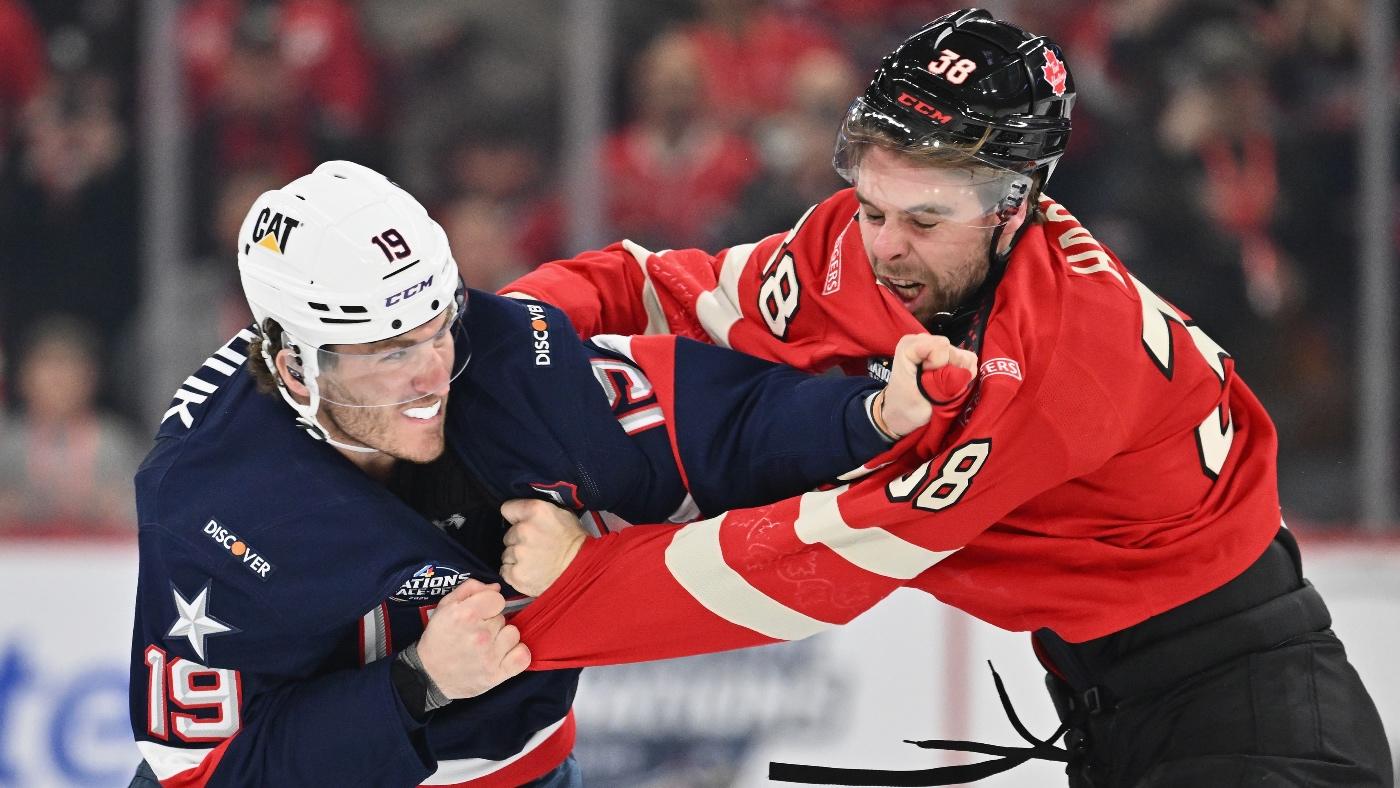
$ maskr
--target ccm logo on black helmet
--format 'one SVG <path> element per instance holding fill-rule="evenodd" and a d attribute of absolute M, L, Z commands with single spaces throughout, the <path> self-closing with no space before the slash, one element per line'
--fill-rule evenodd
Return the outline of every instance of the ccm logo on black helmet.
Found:
<path fill-rule="evenodd" d="M 910 107 L 916 112 L 940 124 L 947 124 L 953 120 L 952 116 L 941 111 L 906 92 L 902 92 L 897 99 L 900 104 Z"/>

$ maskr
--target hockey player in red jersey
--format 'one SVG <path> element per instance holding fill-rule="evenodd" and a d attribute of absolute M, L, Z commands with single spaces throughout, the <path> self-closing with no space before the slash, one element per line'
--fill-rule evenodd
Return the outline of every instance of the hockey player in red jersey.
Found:
<path fill-rule="evenodd" d="M 713 255 L 693 249 L 653 253 L 627 242 L 543 267 L 504 290 L 560 305 L 584 334 L 673 331 L 805 368 L 882 375 L 899 336 L 923 328 L 977 353 L 981 368 L 972 395 L 871 464 L 871 474 L 844 485 L 682 526 L 640 527 L 585 541 L 569 514 L 539 501 L 509 501 L 505 578 L 543 596 L 515 619 L 539 669 L 655 659 L 797 639 L 849 621 L 900 586 L 916 587 L 1003 629 L 1031 632 L 1067 732 L 1068 753 L 1036 747 L 1036 755 L 1067 759 L 1073 786 L 1392 785 L 1390 754 L 1375 707 L 1333 632 L 1325 603 L 1303 576 L 1296 542 L 1280 522 L 1274 426 L 1224 350 L 1186 315 L 1143 284 L 1066 209 L 1042 193 L 1069 138 L 1074 85 L 1059 46 L 976 9 L 947 14 L 889 53 L 842 123 L 834 163 L 852 186 L 812 208 L 790 231 Z M 1013 757 L 960 780 L 1020 763 Z"/>

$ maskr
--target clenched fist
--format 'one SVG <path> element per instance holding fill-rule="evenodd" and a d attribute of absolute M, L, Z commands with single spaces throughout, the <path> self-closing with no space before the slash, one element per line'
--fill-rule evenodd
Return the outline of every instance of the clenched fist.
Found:
<path fill-rule="evenodd" d="M 531 658 L 528 648 L 521 642 L 517 628 L 504 622 L 504 600 L 498 584 L 487 585 L 469 578 L 445 597 L 435 608 L 422 636 L 417 643 L 417 654 L 424 670 L 447 698 L 458 699 L 480 695 L 521 672 L 529 665 Z"/>
<path fill-rule="evenodd" d="M 564 571 L 577 554 L 587 535 L 573 514 L 546 501 L 535 499 L 514 499 L 504 503 L 501 508 L 502 515 L 512 525 L 505 535 L 502 559 L 502 576 L 513 588 L 531 596 L 542 594 Z"/>
<path fill-rule="evenodd" d="M 882 429 L 899 438 L 929 424 L 933 405 L 956 399 L 967 391 L 968 385 L 976 374 L 977 358 L 972 352 L 953 346 L 946 337 L 929 334 L 910 334 L 900 339 L 893 357 L 890 381 L 880 396 L 877 423 L 883 421 Z M 927 390 L 931 383 L 935 390 Z"/>

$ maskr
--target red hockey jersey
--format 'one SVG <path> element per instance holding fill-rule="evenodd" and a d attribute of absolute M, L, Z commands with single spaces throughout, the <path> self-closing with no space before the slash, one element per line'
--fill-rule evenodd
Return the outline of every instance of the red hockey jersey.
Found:
<path fill-rule="evenodd" d="M 1046 627 L 1075 643 L 1107 635 L 1200 596 L 1233 578 L 1261 554 L 1279 526 L 1275 430 L 1261 405 L 1235 373 L 1233 360 L 1185 315 L 1143 285 L 1061 206 L 1042 197 L 1046 220 L 1023 233 L 999 285 L 983 332 L 977 385 L 962 412 L 896 444 L 876 471 L 847 485 L 682 526 L 640 526 L 590 541 L 556 584 L 515 620 L 541 668 L 649 660 L 799 638 L 850 620 L 900 586 L 916 587 L 999 627 L 1020 632 Z M 672 332 L 686 334 L 808 369 L 863 369 L 871 357 L 889 356 L 901 335 L 924 329 L 874 277 L 861 243 L 853 193 L 847 189 L 815 207 L 790 232 L 712 255 L 695 250 L 651 253 L 627 242 L 543 267 L 506 289 L 561 305 L 584 333 Z"/>

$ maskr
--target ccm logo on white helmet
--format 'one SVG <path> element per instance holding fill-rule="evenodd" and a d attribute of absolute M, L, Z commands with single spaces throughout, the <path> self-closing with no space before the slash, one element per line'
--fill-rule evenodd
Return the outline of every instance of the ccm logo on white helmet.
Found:
<path fill-rule="evenodd" d="M 259 214 L 254 224 L 251 239 L 253 243 L 257 245 L 279 254 L 285 254 L 292 231 L 302 224 L 297 220 L 278 212 L 273 212 L 268 208 L 264 207 Z"/>
<path fill-rule="evenodd" d="M 405 300 L 430 287 L 433 281 L 433 276 L 429 276 L 427 279 L 409 287 L 398 293 L 386 297 L 384 304 L 387 307 Z"/>

